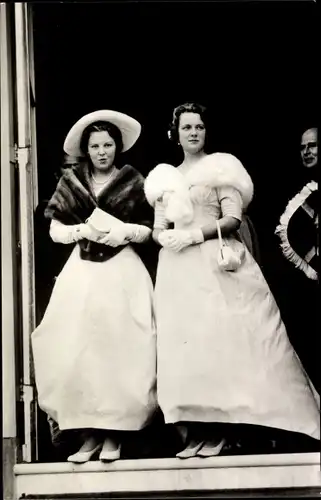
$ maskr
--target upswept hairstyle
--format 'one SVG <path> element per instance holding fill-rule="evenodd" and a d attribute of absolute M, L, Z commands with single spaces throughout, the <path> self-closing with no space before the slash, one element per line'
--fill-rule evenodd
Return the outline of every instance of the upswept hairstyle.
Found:
<path fill-rule="evenodd" d="M 173 114 L 172 121 L 169 127 L 168 134 L 169 139 L 175 144 L 178 144 L 179 140 L 178 132 L 180 117 L 182 114 L 187 112 L 199 114 L 205 126 L 206 130 L 208 130 L 208 126 L 209 122 L 207 112 L 207 108 L 199 103 L 193 102 L 187 102 L 178 106 L 174 109 Z M 205 138 L 205 148 L 207 144 L 207 140 Z M 208 133 L 205 137 L 207 138 Z"/>

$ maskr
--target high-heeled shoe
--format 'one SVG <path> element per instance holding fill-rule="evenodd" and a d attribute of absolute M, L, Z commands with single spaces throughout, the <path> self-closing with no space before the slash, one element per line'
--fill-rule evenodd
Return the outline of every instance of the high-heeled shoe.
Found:
<path fill-rule="evenodd" d="M 74 454 L 69 456 L 67 459 L 68 462 L 79 463 L 83 463 L 88 462 L 93 455 L 102 448 L 102 443 L 98 443 L 92 450 L 86 451 L 82 451 L 80 450 Z"/>
<path fill-rule="evenodd" d="M 197 453 L 197 456 L 204 457 L 204 458 L 219 455 L 222 449 L 226 442 L 226 441 L 223 437 L 219 442 L 215 441 L 206 441 L 202 447 L 201 447 Z"/>
<path fill-rule="evenodd" d="M 184 450 L 183 450 L 176 454 L 176 458 L 177 457 L 181 459 L 185 459 L 190 458 L 196 456 L 199 450 L 200 450 L 204 443 L 204 441 L 200 441 L 196 442 L 195 441 L 191 441 Z"/>
<path fill-rule="evenodd" d="M 107 438 L 104 443 L 102 449 L 98 459 L 104 462 L 109 462 L 113 461 L 118 460 L 120 459 L 121 445 L 122 444 L 118 444 L 118 447 L 115 449 L 110 449 L 110 445 L 111 439 Z"/>

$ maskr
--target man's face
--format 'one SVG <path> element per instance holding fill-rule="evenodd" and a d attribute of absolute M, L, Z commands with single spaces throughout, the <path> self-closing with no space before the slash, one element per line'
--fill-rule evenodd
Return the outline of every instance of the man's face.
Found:
<path fill-rule="evenodd" d="M 303 165 L 308 168 L 317 166 L 318 160 L 318 154 L 317 133 L 317 129 L 316 128 L 312 129 L 309 129 L 304 132 L 301 139 L 301 156 Z"/>

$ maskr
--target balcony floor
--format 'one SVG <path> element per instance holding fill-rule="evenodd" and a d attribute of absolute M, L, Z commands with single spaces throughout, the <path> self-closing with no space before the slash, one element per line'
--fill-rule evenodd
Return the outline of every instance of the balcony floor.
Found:
<path fill-rule="evenodd" d="M 98 498 L 121 498 L 128 498 L 135 493 L 137 498 L 159 498 L 167 492 L 166 498 L 175 493 L 187 495 L 191 498 L 198 492 L 197 497 L 203 492 L 205 498 L 216 498 L 220 492 L 220 498 L 232 498 L 235 490 L 268 490 L 302 489 L 306 492 L 316 491 L 320 497 L 321 488 L 320 453 L 291 454 L 227 456 L 205 458 L 193 458 L 186 460 L 172 459 L 152 459 L 124 460 L 108 464 L 95 461 L 80 465 L 68 463 L 52 463 L 18 464 L 14 467 L 16 500 L 22 497 L 37 498 L 86 498 Z"/>

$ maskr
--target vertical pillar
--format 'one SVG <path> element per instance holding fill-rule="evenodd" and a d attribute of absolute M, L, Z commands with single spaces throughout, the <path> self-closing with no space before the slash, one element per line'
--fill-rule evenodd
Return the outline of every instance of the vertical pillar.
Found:
<path fill-rule="evenodd" d="M 2 374 L 3 386 L 2 397 L 3 417 L 2 440 L 3 460 L 3 494 L 5 500 L 12 500 L 14 496 L 14 482 L 13 467 L 16 462 L 16 358 L 15 338 L 16 328 L 16 249 L 15 212 L 15 191 L 14 178 L 15 162 L 14 139 L 14 127 L 13 86 L 12 67 L 13 57 L 11 43 L 13 16 L 12 4 L 0 3 L 0 51 L 1 69 L 0 78 L 1 100 L 1 256 L 2 278 L 1 282 L 2 310 L 1 338 L 2 344 Z"/>

